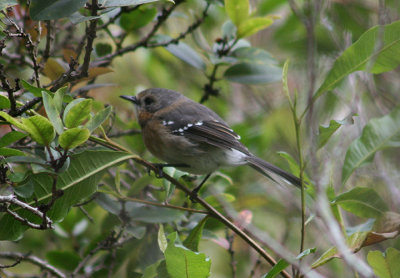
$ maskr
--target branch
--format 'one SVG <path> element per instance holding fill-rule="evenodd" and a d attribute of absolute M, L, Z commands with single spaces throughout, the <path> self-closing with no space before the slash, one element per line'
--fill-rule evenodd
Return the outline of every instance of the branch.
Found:
<path fill-rule="evenodd" d="M 48 263 L 48 262 L 37 257 L 29 254 L 28 255 L 17 252 L 0 252 L 0 257 L 10 259 L 11 259 L 18 261 L 16 262 L 24 260 L 29 262 L 40 267 L 40 268 L 45 269 L 51 273 L 55 276 L 61 278 L 65 278 L 68 276 L 61 271 Z"/>
<path fill-rule="evenodd" d="M 10 103 L 10 109 L 9 113 L 10 115 L 14 115 L 15 114 L 17 110 L 16 105 L 16 101 L 14 96 L 14 92 L 17 91 L 17 86 L 18 82 L 16 82 L 16 87 L 14 88 L 11 87 L 8 81 L 4 72 L 4 66 L 0 64 L 0 79 L 2 88 L 7 92 Z"/>
<path fill-rule="evenodd" d="M 0 196 L 0 203 L 6 203 L 3 206 L 4 211 L 6 212 L 22 223 L 32 228 L 37 229 L 43 230 L 44 229 L 51 229 L 53 228 L 52 224 L 53 224 L 51 219 L 47 217 L 46 215 L 37 208 L 33 207 L 26 203 L 19 200 L 13 195 L 12 194 L 10 195 L 4 196 Z M 33 223 L 17 214 L 16 212 L 9 209 L 8 206 L 9 204 L 13 204 L 34 214 L 42 218 L 45 224 L 46 225 Z"/>

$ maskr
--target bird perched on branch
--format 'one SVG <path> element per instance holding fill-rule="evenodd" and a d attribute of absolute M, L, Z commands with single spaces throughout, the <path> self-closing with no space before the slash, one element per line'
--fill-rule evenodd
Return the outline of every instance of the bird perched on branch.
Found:
<path fill-rule="evenodd" d="M 168 166 L 173 166 L 184 171 L 194 174 L 206 175 L 205 179 L 194 189 L 196 193 L 212 173 L 221 167 L 230 166 L 248 165 L 274 181 L 272 174 L 276 175 L 296 186 L 302 186 L 299 178 L 255 156 L 240 142 L 240 136 L 233 131 L 217 114 L 205 106 L 190 99 L 175 91 L 161 88 L 151 88 L 141 92 L 136 96 L 124 96 L 120 97 L 132 102 L 136 108 L 136 116 L 141 127 L 144 142 L 149 151 L 158 158 L 166 162 Z"/>

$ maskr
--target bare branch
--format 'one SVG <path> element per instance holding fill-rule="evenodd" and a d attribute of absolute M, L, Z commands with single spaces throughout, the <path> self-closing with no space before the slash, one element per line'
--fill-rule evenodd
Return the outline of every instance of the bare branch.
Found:
<path fill-rule="evenodd" d="M 25 254 L 17 252 L 0 252 L 0 257 L 3 258 L 10 259 L 18 261 L 27 261 L 35 265 L 39 266 L 39 267 L 48 271 L 55 276 L 61 278 L 65 278 L 68 276 L 61 271 L 48 263 L 48 262 L 37 257 L 29 254 Z"/>

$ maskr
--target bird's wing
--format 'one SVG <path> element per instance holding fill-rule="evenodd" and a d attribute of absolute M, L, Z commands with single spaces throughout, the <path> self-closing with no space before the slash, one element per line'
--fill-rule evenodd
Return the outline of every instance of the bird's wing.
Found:
<path fill-rule="evenodd" d="M 248 150 L 240 141 L 240 136 L 233 131 L 216 113 L 204 106 L 196 103 L 179 107 L 179 108 L 164 114 L 163 113 L 159 114 L 159 119 L 161 120 L 162 124 L 169 128 L 171 133 L 178 136 L 184 136 L 190 140 L 200 143 L 204 143 L 215 146 L 228 149 L 235 149 L 246 154 L 250 154 Z"/>

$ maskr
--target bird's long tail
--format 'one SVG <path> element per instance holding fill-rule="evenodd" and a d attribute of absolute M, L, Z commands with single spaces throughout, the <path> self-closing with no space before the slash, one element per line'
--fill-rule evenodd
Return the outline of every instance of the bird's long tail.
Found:
<path fill-rule="evenodd" d="M 273 173 L 279 176 L 288 182 L 298 187 L 301 187 L 301 180 L 297 177 L 283 170 L 278 167 L 271 164 L 255 156 L 251 155 L 246 158 L 247 161 L 250 166 L 262 174 L 275 181 L 273 177 L 272 178 L 271 173 Z"/>

